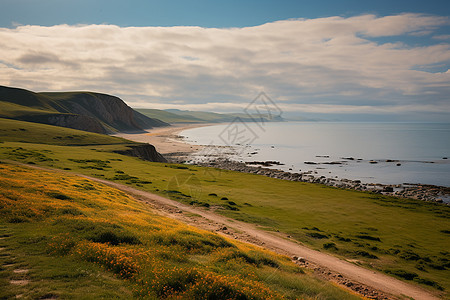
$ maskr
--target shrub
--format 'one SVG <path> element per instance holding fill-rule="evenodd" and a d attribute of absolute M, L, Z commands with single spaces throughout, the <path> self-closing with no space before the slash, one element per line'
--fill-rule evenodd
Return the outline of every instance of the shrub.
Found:
<path fill-rule="evenodd" d="M 415 277 L 413 280 L 418 283 L 423 284 L 434 287 L 439 290 L 443 290 L 445 289 L 436 282 L 428 279 L 427 279 L 419 277 Z"/>
<path fill-rule="evenodd" d="M 379 242 L 381 241 L 380 238 L 371 236 L 369 235 L 358 235 L 355 237 L 362 239 L 374 241 L 379 241 Z"/>
<path fill-rule="evenodd" d="M 84 216 L 84 213 L 80 210 L 78 208 L 72 207 L 66 207 L 59 209 L 59 212 L 64 215 L 82 216 Z"/>
<path fill-rule="evenodd" d="M 69 200 L 73 199 L 71 197 L 66 195 L 59 192 L 47 192 L 46 194 L 50 197 L 61 200 Z"/>
<path fill-rule="evenodd" d="M 420 259 L 421 257 L 416 253 L 410 250 L 404 250 L 399 252 L 398 256 L 406 260 L 411 260 L 416 261 Z"/>
<path fill-rule="evenodd" d="M 326 239 L 330 238 L 326 235 L 316 232 L 310 232 L 312 233 L 307 233 L 306 235 L 313 238 L 318 239 Z"/>
<path fill-rule="evenodd" d="M 227 204 L 226 205 L 222 205 L 222 207 L 228 210 L 236 211 L 240 211 L 238 210 L 240 209 L 234 206 L 231 206 Z"/>
<path fill-rule="evenodd" d="M 327 243 L 323 244 L 323 248 L 326 249 L 337 249 L 336 244 L 331 242 L 329 243 Z"/>
<path fill-rule="evenodd" d="M 386 270 L 385 272 L 407 280 L 413 280 L 413 279 L 418 277 L 418 274 L 400 269 L 393 269 L 391 270 Z"/>
<path fill-rule="evenodd" d="M 136 244 L 141 244 L 140 240 L 136 237 L 130 234 L 118 233 L 120 234 L 110 231 L 103 231 L 105 232 L 101 232 L 90 238 L 93 242 L 104 243 L 108 243 L 112 245 L 117 245 L 122 243 L 135 245 Z"/>
<path fill-rule="evenodd" d="M 19 216 L 14 216 L 8 219 L 8 223 L 22 223 L 29 222 L 31 221 L 27 218 Z"/>
<path fill-rule="evenodd" d="M 368 252 L 360 250 L 359 250 L 354 253 L 360 256 L 369 258 L 374 259 L 378 259 L 378 257 Z"/>

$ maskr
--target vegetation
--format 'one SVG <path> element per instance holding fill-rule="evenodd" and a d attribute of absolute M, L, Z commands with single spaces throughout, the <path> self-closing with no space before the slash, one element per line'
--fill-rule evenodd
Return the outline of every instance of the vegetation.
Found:
<path fill-rule="evenodd" d="M 343 258 L 368 268 L 372 268 L 436 291 L 443 290 L 445 294 L 450 287 L 450 265 L 448 247 L 450 237 L 447 233 L 450 227 L 450 208 L 445 205 L 409 199 L 402 199 L 361 192 L 337 189 L 321 185 L 286 181 L 259 176 L 209 168 L 145 162 L 139 159 L 113 153 L 114 149 L 121 145 L 76 146 L 50 145 L 4 141 L 0 145 L 0 158 L 53 167 L 116 181 L 168 197 L 184 203 L 209 209 L 232 218 L 261 225 L 268 230 L 281 232 L 311 247 Z M 398 275 L 403 273 L 417 274 L 412 280 Z M 17 136 L 26 135 L 21 131 L 16 131 Z M 85 238 L 93 242 L 92 236 Z"/>
<path fill-rule="evenodd" d="M 168 124 L 156 119 L 149 118 L 133 110 L 129 107 L 120 99 L 116 97 L 103 94 L 88 92 L 36 93 L 27 90 L 3 86 L 0 86 L 0 117 L 5 118 L 29 121 L 46 124 L 64 124 L 68 127 L 81 129 L 93 132 L 114 132 L 122 130 L 138 130 L 155 126 L 166 126 Z M 64 120 L 59 122 L 56 120 Z"/>
<path fill-rule="evenodd" d="M 0 118 L 0 140 L 5 141 L 29 143 L 57 145 L 76 146 L 109 145 L 137 145 L 138 143 L 116 137 L 61 127 L 43 124 L 22 121 L 9 119 Z"/>
<path fill-rule="evenodd" d="M 31 169 L 2 163 L 0 169 L 0 293 L 2 299 L 20 297 L 29 299 L 58 298 L 85 298 L 88 294 L 90 299 L 110 298 L 219 299 L 295 299 L 299 297 L 306 299 L 355 299 L 357 298 L 328 283 L 315 279 L 294 264 L 289 259 L 250 245 L 229 240 L 215 234 L 194 228 L 154 213 L 147 207 L 118 190 L 80 177 Z"/>

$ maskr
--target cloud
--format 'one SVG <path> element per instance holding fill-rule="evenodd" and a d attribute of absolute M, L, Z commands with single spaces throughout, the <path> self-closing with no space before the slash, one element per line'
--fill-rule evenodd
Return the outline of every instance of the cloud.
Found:
<path fill-rule="evenodd" d="M 449 24 L 449 18 L 416 14 L 402 14 L 397 16 L 378 17 L 374 15 L 364 15 L 347 18 L 338 17 L 284 20 L 252 27 L 219 29 L 187 26 L 165 27 L 121 27 L 113 25 L 99 25 L 18 26 L 12 29 L 0 28 L 0 84 L 22 87 L 38 91 L 65 90 L 91 90 L 118 95 L 132 106 L 166 108 L 180 107 L 210 110 L 239 110 L 263 90 L 276 100 L 280 98 L 286 110 L 310 112 L 382 113 L 423 110 L 427 112 L 450 112 L 448 104 L 450 91 L 450 72 L 426 72 L 433 66 L 449 67 L 450 46 L 447 35 L 435 35 L 436 44 L 412 46 L 403 42 L 402 36 L 430 35 Z M 398 42 L 380 43 L 373 38 L 390 37 Z"/>

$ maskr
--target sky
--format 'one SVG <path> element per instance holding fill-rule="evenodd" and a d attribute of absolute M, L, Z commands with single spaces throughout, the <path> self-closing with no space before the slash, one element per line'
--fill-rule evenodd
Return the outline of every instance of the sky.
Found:
<path fill-rule="evenodd" d="M 90 90 L 119 96 L 132 107 L 165 109 L 170 108 L 224 112 L 241 112 L 263 90 L 287 116 L 297 115 L 327 120 L 406 121 L 450 122 L 450 1 L 344 1 L 271 1 L 267 0 L 229 1 L 185 1 L 43 0 L 0 0 L 0 84 L 38 91 Z"/>

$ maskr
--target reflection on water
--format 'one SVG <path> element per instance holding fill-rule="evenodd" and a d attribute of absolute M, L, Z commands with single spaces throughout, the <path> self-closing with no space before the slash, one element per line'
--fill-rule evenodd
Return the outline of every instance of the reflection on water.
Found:
<path fill-rule="evenodd" d="M 313 122 L 282 122 L 280 123 L 265 123 L 263 127 L 250 123 L 245 124 L 256 136 L 250 144 L 228 143 L 226 138 L 230 133 L 225 134 L 228 125 L 221 125 L 191 129 L 181 132 L 186 141 L 196 144 L 207 145 L 211 144 L 225 146 L 233 146 L 237 155 L 227 154 L 233 159 L 245 161 L 279 161 L 285 165 L 272 167 L 286 171 L 299 172 L 310 171 L 320 176 L 354 179 L 358 179 L 366 183 L 372 182 L 385 184 L 416 183 L 450 186 L 450 159 L 443 159 L 450 157 L 450 124 L 432 123 L 339 123 Z"/>

